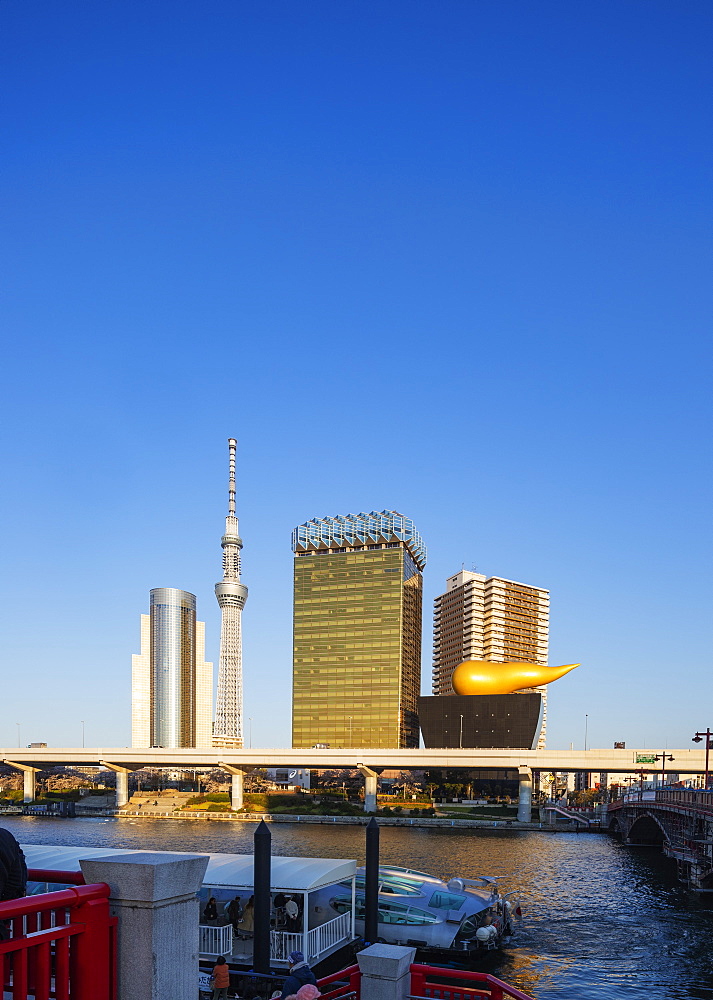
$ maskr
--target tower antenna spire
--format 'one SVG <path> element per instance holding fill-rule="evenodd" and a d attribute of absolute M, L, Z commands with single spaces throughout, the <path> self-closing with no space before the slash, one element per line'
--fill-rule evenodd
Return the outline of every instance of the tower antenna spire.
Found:
<path fill-rule="evenodd" d="M 229 476 L 228 499 L 228 512 L 229 516 L 235 516 L 236 512 L 236 459 L 237 439 L 228 438 L 229 452 Z"/>
<path fill-rule="evenodd" d="M 223 580 L 214 586 L 221 613 L 221 633 L 217 699 L 213 740 L 214 746 L 240 748 L 243 744 L 242 726 L 243 704 L 242 677 L 242 633 L 241 616 L 248 594 L 248 589 L 241 581 L 241 558 L 242 540 L 239 534 L 239 524 L 236 512 L 236 439 L 228 438 L 229 458 L 228 510 L 225 523 L 225 532 L 221 540 L 223 555 Z"/>

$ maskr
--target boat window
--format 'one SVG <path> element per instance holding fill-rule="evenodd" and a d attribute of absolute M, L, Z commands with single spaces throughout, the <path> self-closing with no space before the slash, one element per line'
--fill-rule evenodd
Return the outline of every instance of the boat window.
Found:
<path fill-rule="evenodd" d="M 382 903 L 379 907 L 379 914 L 378 918 L 380 923 L 400 924 L 404 924 L 412 922 L 410 918 L 410 910 L 405 904 L 389 903 Z"/>
<path fill-rule="evenodd" d="M 351 911 L 351 896 L 338 896 L 330 899 L 330 904 L 334 910 L 341 914 Z"/>
<path fill-rule="evenodd" d="M 387 877 L 382 879 L 380 887 L 380 892 L 402 895 L 421 896 L 421 885 L 410 882 L 394 877 Z"/>
<path fill-rule="evenodd" d="M 474 936 L 480 924 L 480 914 L 472 914 L 464 919 L 458 932 L 457 939 L 468 939 Z"/>
<path fill-rule="evenodd" d="M 416 883 L 402 879 L 397 876 L 380 875 L 379 892 L 397 895 L 420 896 L 422 893 L 422 888 L 420 883 Z M 359 873 L 356 878 L 356 887 L 363 891 L 365 888 L 365 876 Z"/>
<path fill-rule="evenodd" d="M 422 878 L 431 880 L 435 877 L 426 873 L 399 866 L 390 865 L 381 867 L 381 871 L 393 872 L 397 872 Z"/>
<path fill-rule="evenodd" d="M 429 906 L 437 909 L 452 910 L 457 910 L 461 908 L 466 898 L 464 895 L 443 891 L 436 891 L 432 896 L 429 902 Z"/>
<path fill-rule="evenodd" d="M 408 923 L 411 925 L 421 925 L 434 924 L 439 922 L 438 917 L 434 914 L 412 907 L 408 907 Z"/>

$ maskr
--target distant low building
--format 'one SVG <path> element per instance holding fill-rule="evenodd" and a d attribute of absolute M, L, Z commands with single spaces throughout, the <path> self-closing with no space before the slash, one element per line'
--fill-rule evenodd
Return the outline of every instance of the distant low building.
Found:
<path fill-rule="evenodd" d="M 287 788 L 298 787 L 306 790 L 310 790 L 311 774 L 310 769 L 302 768 L 267 768 L 266 774 L 268 779 L 278 785 Z"/>

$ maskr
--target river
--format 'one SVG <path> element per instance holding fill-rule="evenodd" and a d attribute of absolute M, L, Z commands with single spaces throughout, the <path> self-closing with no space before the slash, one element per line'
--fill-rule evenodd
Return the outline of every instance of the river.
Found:
<path fill-rule="evenodd" d="M 410 829 L 383 827 L 380 834 L 381 861 L 406 865 L 442 876 L 502 875 L 504 887 L 522 890 L 523 920 L 510 948 L 487 969 L 541 1000 L 713 1000 L 713 909 L 678 883 L 674 864 L 657 851 L 625 847 L 605 835 L 477 830 Z M 1 821 L 21 842 L 102 847 L 208 852 L 251 852 L 254 824 L 80 819 L 70 820 L 4 817 Z M 364 828 L 280 825 L 271 826 L 273 854 L 353 858 L 364 864 Z"/>

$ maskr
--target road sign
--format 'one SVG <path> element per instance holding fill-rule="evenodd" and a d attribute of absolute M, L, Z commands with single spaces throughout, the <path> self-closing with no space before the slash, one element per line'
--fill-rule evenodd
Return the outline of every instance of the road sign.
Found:
<path fill-rule="evenodd" d="M 636 764 L 655 764 L 657 760 L 657 756 L 653 754 L 640 754 L 636 753 Z"/>

